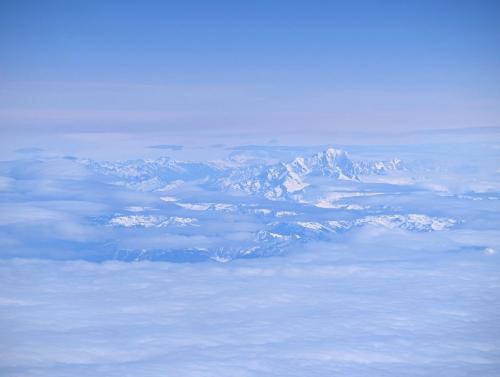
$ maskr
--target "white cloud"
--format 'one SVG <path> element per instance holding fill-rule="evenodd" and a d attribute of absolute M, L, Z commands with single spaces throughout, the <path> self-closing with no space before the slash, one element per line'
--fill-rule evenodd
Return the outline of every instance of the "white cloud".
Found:
<path fill-rule="evenodd" d="M 168 375 L 199 376 L 265 376 L 300 375 L 329 376 L 333 373 L 352 376 L 412 375 L 417 374 L 455 376 L 456 370 L 450 366 L 459 364 L 462 371 L 485 375 L 499 367 L 500 344 L 495 325 L 500 302 L 497 290 L 499 259 L 480 252 L 473 254 L 452 254 L 436 249 L 442 255 L 437 264 L 433 253 L 403 253 L 391 259 L 383 244 L 376 244 L 366 251 L 353 244 L 347 252 L 342 246 L 316 247 L 314 254 L 305 251 L 282 258 L 260 259 L 218 264 L 180 264 L 145 262 L 133 263 L 109 262 L 101 263 L 12 260 L 0 262 L 3 348 L 0 358 L 0 371 L 7 376 L 93 376 L 98 370 L 108 376 L 163 376 Z"/>

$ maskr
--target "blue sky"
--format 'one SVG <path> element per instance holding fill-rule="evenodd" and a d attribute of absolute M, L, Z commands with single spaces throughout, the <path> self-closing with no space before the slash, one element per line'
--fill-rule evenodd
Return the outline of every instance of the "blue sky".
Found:
<path fill-rule="evenodd" d="M 169 131 L 180 136 L 201 130 L 216 135 L 230 134 L 243 137 L 250 132 L 269 139 L 288 132 L 300 135 L 312 130 L 321 133 L 356 131 L 369 132 L 408 131 L 424 129 L 498 126 L 500 86 L 500 7 L 496 1 L 315 1 L 311 2 L 281 1 L 184 1 L 180 2 L 86 1 L 3 1 L 0 7 L 0 125 L 5 132 L 15 133 L 21 130 L 61 131 Z"/>

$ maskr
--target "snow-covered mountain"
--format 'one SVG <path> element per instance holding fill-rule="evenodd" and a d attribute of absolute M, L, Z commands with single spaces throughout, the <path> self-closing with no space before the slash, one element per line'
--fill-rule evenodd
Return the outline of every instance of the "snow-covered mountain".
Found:
<path fill-rule="evenodd" d="M 322 176 L 338 180 L 359 180 L 360 176 L 371 174 L 381 175 L 390 171 L 402 169 L 403 165 L 400 160 L 384 161 L 355 161 L 343 150 L 330 148 L 326 150 L 307 157 L 298 156 L 290 161 L 268 165 L 236 166 L 232 163 L 225 164 L 210 162 L 190 162 L 178 161 L 165 157 L 154 160 L 135 160 L 115 162 L 101 162 L 89 160 L 82 160 L 83 164 L 95 172 L 112 178 L 115 183 L 139 190 L 148 191 L 156 190 L 173 181 L 198 181 L 213 189 L 244 192 L 251 195 L 259 195 L 271 200 L 283 198 L 300 191 L 310 185 L 308 177 Z"/>
<path fill-rule="evenodd" d="M 191 162 L 177 161 L 164 156 L 157 159 L 142 159 L 112 162 L 108 161 L 98 161 L 86 159 L 80 162 L 96 173 L 111 178 L 113 183 L 142 191 L 151 191 L 156 190 L 173 181 L 193 181 L 203 179 L 207 177 L 217 177 L 223 170 L 215 164 L 200 162 Z"/>
<path fill-rule="evenodd" d="M 308 157 L 299 156 L 288 162 L 282 162 L 268 166 L 254 166 L 242 169 L 233 169 L 229 174 L 217 179 L 217 184 L 224 189 L 231 190 L 243 191 L 249 194 L 256 194 L 272 200 L 282 198 L 298 192 L 310 185 L 308 177 L 321 176 L 339 180 L 359 180 L 360 176 L 372 174 L 381 175 L 386 174 L 391 171 L 404 169 L 403 163 L 399 160 L 383 161 L 353 161 L 345 151 L 330 148 Z"/>
<path fill-rule="evenodd" d="M 345 151 L 336 149 L 330 148 L 325 151 L 320 152 L 306 159 L 296 159 L 292 162 L 291 166 L 297 166 L 303 170 L 305 174 L 310 174 L 319 175 L 341 179 L 356 179 L 358 174 L 357 164 L 353 162 Z"/>
<path fill-rule="evenodd" d="M 225 245 L 217 245 L 208 248 L 186 249 L 182 250 L 174 249 L 161 249 L 119 250 L 115 252 L 114 258 L 126 260 L 172 260 L 178 258 L 179 254 L 190 255 L 194 258 L 211 259 L 224 262 L 237 258 L 263 257 L 284 254 L 294 245 L 301 245 L 313 241 L 324 241 L 333 240 L 336 234 L 346 232 L 352 229 L 366 226 L 379 227 L 385 229 L 399 229 L 410 232 L 429 232 L 444 231 L 453 228 L 458 222 L 454 219 L 442 217 L 433 217 L 422 214 L 393 214 L 391 215 L 378 215 L 365 216 L 349 220 L 338 220 L 316 221 L 312 220 L 288 221 L 272 221 L 263 225 L 263 229 L 256 231 L 253 239 Z M 143 215 L 134 215 L 126 216 L 120 215 L 112 218 L 106 223 L 110 226 L 128 228 L 155 228 L 199 226 L 198 220 L 194 218 L 170 217 Z"/>
<path fill-rule="evenodd" d="M 171 217 L 150 215 L 119 215 L 109 219 L 108 225 L 128 228 L 135 227 L 151 228 L 156 227 L 158 228 L 172 226 L 197 226 L 197 219 L 195 218 L 172 216 Z"/>
<path fill-rule="evenodd" d="M 31 171 L 52 184 L 40 186 L 32 197 L 44 199 L 36 203 L 3 205 L 3 222 L 9 231 L 16 231 L 19 223 L 31 222 L 47 230 L 38 233 L 40 239 L 54 239 L 61 243 L 72 242 L 83 259 L 156 259 L 177 261 L 185 258 L 225 260 L 283 254 L 290 250 L 303 247 L 308 242 L 341 242 L 351 232 L 382 234 L 390 232 L 400 235 L 406 232 L 435 232 L 464 227 L 462 201 L 497 200 L 491 192 L 482 196 L 456 195 L 442 186 L 435 187 L 439 180 L 428 181 L 428 175 L 410 163 L 397 160 L 365 160 L 352 157 L 344 151 L 331 148 L 313 153 L 299 153 L 311 148 L 295 148 L 267 158 L 264 152 L 260 158 L 239 163 L 229 157 L 213 161 L 180 161 L 165 157 L 114 162 L 51 157 L 34 161 L 8 162 L 3 165 L 3 175 L 11 177 L 6 187 L 15 187 L 9 195 L 14 200 L 26 191 L 26 176 Z M 36 251 L 45 244 L 33 238 L 30 248 Z M 429 203 L 437 200 L 443 205 L 428 207 Z"/>
<path fill-rule="evenodd" d="M 207 238 L 200 237 L 202 243 L 180 248 L 176 247 L 118 248 L 113 251 L 113 258 L 128 260 L 148 259 L 157 260 L 176 260 L 181 256 L 224 261 L 244 257 L 257 257 L 283 254 L 293 246 L 313 241 L 331 241 L 339 234 L 366 226 L 417 232 L 429 232 L 446 230 L 458 223 L 450 218 L 411 213 L 404 214 L 377 204 L 384 192 L 364 182 L 365 177 L 386 175 L 406 171 L 408 166 L 399 160 L 379 161 L 356 160 L 343 150 L 329 148 L 311 155 L 292 157 L 288 160 L 268 163 L 237 163 L 231 159 L 214 162 L 193 162 L 177 161 L 166 157 L 115 162 L 84 160 L 78 161 L 107 183 L 125 187 L 126 190 L 139 191 L 150 198 L 148 204 L 132 203 L 111 215 L 100 217 L 94 221 L 123 235 L 136 234 L 150 235 L 151 239 L 178 239 L 182 244 L 188 241 L 182 238 L 205 234 Z M 240 221 L 244 224 L 240 234 L 221 242 L 217 240 L 224 232 L 225 225 Z"/>

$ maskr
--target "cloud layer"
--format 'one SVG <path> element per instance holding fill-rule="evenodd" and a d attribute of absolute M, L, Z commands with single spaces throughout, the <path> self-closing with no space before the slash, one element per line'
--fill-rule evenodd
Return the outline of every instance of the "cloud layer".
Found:
<path fill-rule="evenodd" d="M 347 248 L 319 245 L 286 257 L 236 262 L 229 264 L 107 263 L 32 261 L 13 260 L 0 262 L 2 281 L 0 301 L 2 324 L 2 347 L 0 369 L 5 376 L 138 376 L 182 375 L 187 376 L 328 376 L 335 374 L 354 376 L 416 376 L 420 375 L 465 376 L 471 375 L 494 376 L 499 372 L 500 342 L 498 321 L 499 299 L 498 257 L 477 251 L 448 253 L 440 249 L 413 251 L 395 248 L 385 252 L 388 242 L 379 240 L 369 246 L 353 243 Z"/>

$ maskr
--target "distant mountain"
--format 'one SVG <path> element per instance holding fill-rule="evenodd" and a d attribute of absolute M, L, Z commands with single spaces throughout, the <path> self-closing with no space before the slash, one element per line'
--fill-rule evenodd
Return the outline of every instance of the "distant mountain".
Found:
<path fill-rule="evenodd" d="M 228 175 L 218 178 L 216 184 L 226 190 L 232 190 L 243 191 L 249 194 L 261 195 L 269 199 L 279 199 L 300 191 L 310 185 L 307 181 L 307 176 L 322 176 L 342 180 L 359 180 L 359 176 L 373 174 L 382 175 L 394 170 L 400 170 L 404 169 L 403 163 L 399 160 L 369 162 L 363 161 L 353 161 L 345 151 L 330 148 L 309 157 L 297 157 L 289 162 L 282 162 L 272 165 L 254 166 L 241 169 L 233 169 Z"/>
<path fill-rule="evenodd" d="M 441 217 L 432 217 L 422 214 L 392 214 L 390 215 L 373 215 L 361 217 L 351 220 L 307 221 L 275 221 L 265 224 L 263 229 L 256 231 L 254 239 L 250 242 L 242 242 L 209 248 L 178 250 L 144 250 L 125 250 L 117 252 L 112 258 L 127 260 L 175 260 L 181 256 L 196 259 L 211 259 L 222 262 L 238 258 L 262 257 L 285 254 L 292 245 L 303 244 L 312 241 L 329 241 L 338 233 L 342 233 L 352 229 L 366 226 L 379 227 L 389 229 L 400 229 L 411 232 L 431 232 L 448 230 L 457 224 L 457 220 Z M 116 216 L 109 220 L 108 225 L 127 228 L 133 227 L 152 228 L 198 226 L 198 219 L 190 218 L 134 215 L 130 216 Z"/>
<path fill-rule="evenodd" d="M 167 183 L 180 180 L 183 181 L 191 181 L 203 179 L 207 177 L 215 177 L 220 175 L 222 171 L 221 168 L 213 164 L 205 163 L 177 161 L 166 157 L 161 157 L 153 160 L 149 159 L 142 159 L 112 162 L 107 161 L 81 160 L 82 163 L 96 173 L 111 178 L 113 183 L 144 191 L 151 191 L 162 188 Z"/>
<path fill-rule="evenodd" d="M 400 170 L 404 168 L 403 164 L 400 160 L 382 161 L 353 161 L 345 151 L 332 148 L 323 151 L 308 157 L 299 156 L 288 162 L 280 162 L 269 165 L 264 164 L 237 166 L 233 161 L 226 163 L 202 162 L 188 162 L 178 161 L 165 157 L 154 160 L 134 160 L 115 162 L 99 162 L 91 160 L 81 160 L 82 163 L 97 173 L 112 178 L 113 183 L 123 185 L 137 190 L 152 191 L 160 188 L 173 181 L 198 181 L 206 186 L 215 189 L 244 192 L 250 195 L 257 195 L 273 200 L 285 198 L 292 194 L 299 192 L 309 185 L 307 181 L 308 177 L 321 176 L 339 180 L 359 180 L 362 175 L 376 174 L 380 175 L 395 170 Z"/>
<path fill-rule="evenodd" d="M 358 173 L 356 165 L 350 158 L 345 151 L 330 148 L 325 151 L 316 154 L 305 160 L 303 166 L 308 170 L 307 174 L 321 175 L 338 179 L 356 179 Z M 293 160 L 299 162 L 300 159 Z"/>

